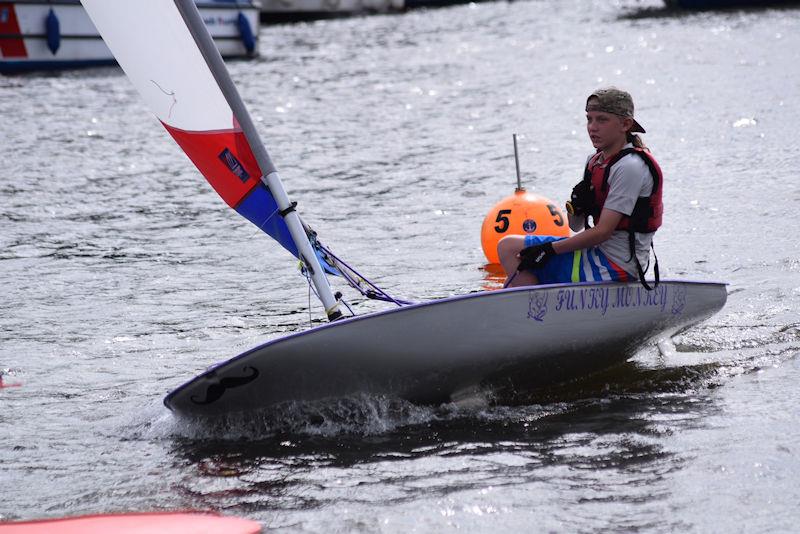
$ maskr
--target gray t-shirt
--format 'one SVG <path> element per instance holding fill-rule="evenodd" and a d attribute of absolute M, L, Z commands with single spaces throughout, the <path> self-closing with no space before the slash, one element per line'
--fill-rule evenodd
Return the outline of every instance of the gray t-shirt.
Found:
<path fill-rule="evenodd" d="M 652 191 L 653 179 L 647 165 L 640 156 L 633 154 L 628 154 L 615 163 L 611 169 L 608 181 L 609 191 L 604 205 L 604 209 L 610 209 L 628 216 L 632 213 L 635 204 L 639 197 L 650 195 Z M 630 254 L 627 231 L 614 231 L 609 239 L 597 246 L 608 258 L 634 277 L 638 278 L 637 268 Z M 654 233 L 635 233 L 635 245 L 637 256 L 642 267 L 646 271 L 649 264 L 650 248 Z M 584 218 L 570 216 L 570 226 L 575 232 L 583 229 Z M 631 143 L 622 148 L 634 148 Z"/>

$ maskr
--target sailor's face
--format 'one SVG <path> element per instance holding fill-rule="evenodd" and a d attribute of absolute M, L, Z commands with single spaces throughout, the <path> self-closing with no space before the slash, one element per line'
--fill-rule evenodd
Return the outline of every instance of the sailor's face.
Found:
<path fill-rule="evenodd" d="M 625 140 L 627 131 L 626 124 L 626 120 L 615 114 L 599 111 L 589 111 L 586 113 L 587 121 L 587 131 L 594 148 L 601 150 L 613 146 Z"/>

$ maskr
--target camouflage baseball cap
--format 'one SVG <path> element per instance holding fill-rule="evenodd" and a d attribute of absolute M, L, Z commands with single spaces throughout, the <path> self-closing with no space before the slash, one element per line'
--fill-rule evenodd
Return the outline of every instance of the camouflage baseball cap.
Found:
<path fill-rule="evenodd" d="M 632 98 L 628 92 L 613 87 L 609 87 L 596 90 L 587 98 L 586 111 L 598 111 L 610 113 L 633 120 L 633 125 L 630 131 L 645 133 L 645 129 L 634 119 L 634 106 Z M 589 102 L 593 98 L 598 99 L 590 105 Z"/>

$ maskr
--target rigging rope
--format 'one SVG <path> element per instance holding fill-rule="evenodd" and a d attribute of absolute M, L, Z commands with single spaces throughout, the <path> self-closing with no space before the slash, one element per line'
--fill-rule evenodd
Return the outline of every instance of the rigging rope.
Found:
<path fill-rule="evenodd" d="M 370 280 L 362 275 L 334 254 L 326 247 L 320 243 L 316 242 L 318 249 L 323 252 L 333 260 L 334 266 L 338 268 L 342 276 L 348 283 L 352 287 L 357 290 L 364 296 L 369 299 L 380 300 L 393 303 L 400 307 L 412 304 L 414 302 L 394 298 Z M 363 289 L 362 282 L 368 285 L 372 289 Z"/>

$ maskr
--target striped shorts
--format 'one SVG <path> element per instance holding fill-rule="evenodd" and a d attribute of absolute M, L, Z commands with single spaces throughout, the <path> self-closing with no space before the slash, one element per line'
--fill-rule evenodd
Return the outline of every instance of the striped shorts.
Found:
<path fill-rule="evenodd" d="M 565 283 L 574 283 L 588 281 L 618 281 L 623 282 L 637 279 L 636 277 L 628 273 L 611 260 L 597 247 L 555 255 L 541 268 L 531 270 L 537 277 L 540 284 Z M 525 247 L 566 239 L 561 237 L 532 235 L 526 235 L 525 240 Z"/>

